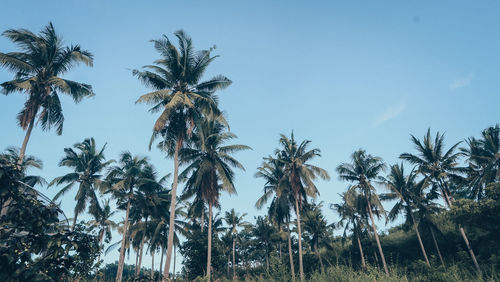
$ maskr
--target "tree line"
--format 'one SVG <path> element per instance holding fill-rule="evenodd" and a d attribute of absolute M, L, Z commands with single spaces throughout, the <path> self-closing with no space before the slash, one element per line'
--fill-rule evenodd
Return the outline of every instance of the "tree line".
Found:
<path fill-rule="evenodd" d="M 213 55 L 214 48 L 196 51 L 191 38 L 182 30 L 175 32 L 176 45 L 167 36 L 151 41 L 160 58 L 131 74 L 152 91 L 139 96 L 136 102 L 150 105 L 149 112 L 157 115 L 150 140 L 149 149 L 154 145 L 174 162 L 173 173 L 158 172 L 148 158 L 125 151 L 115 160 L 105 158 L 106 145 L 99 146 L 92 137 L 64 149 L 59 165 L 70 172 L 48 181 L 31 173 L 33 168 L 42 169 L 42 161 L 25 153 L 32 131 L 37 124 L 44 130 L 55 128 L 58 135 L 62 134 L 64 119 L 59 93 L 69 95 L 76 103 L 95 94 L 91 85 L 68 80 L 62 76 L 81 63 L 92 67 L 93 55 L 78 45 L 65 46 L 50 22 L 39 34 L 23 29 L 9 29 L 2 33 L 20 49 L 14 52 L 0 53 L 0 66 L 14 73 L 14 78 L 1 84 L 3 94 L 22 93 L 27 99 L 17 117 L 18 125 L 27 132 L 20 148 L 10 147 L 0 155 L 1 216 L 0 277 L 17 280 L 176 280 L 175 271 L 170 273 L 172 261 L 175 269 L 177 247 L 183 256 L 182 279 L 204 278 L 208 280 L 253 278 L 295 280 L 327 274 L 340 264 L 354 272 L 369 273 L 374 266 L 378 275 L 393 276 L 398 262 L 387 262 L 384 242 L 396 238 L 397 243 L 390 253 L 403 253 L 402 245 L 417 246 L 422 256 L 404 255 L 405 265 L 414 267 L 414 262 L 422 261 L 425 266 L 421 272 L 430 273 L 437 268 L 449 269 L 447 259 L 465 250 L 470 258 L 457 260 L 473 267 L 476 277 L 493 277 L 494 271 L 485 272 L 481 265 L 498 265 L 498 245 L 495 239 L 499 225 L 497 220 L 500 171 L 500 126 L 496 125 L 483 130 L 479 138 L 471 137 L 446 149 L 444 134 L 427 132 L 422 139 L 411 135 L 416 152 L 400 154 L 401 163 L 389 166 L 380 158 L 361 149 L 354 151 L 350 160 L 336 167 L 336 175 L 349 186 L 341 196 L 341 202 L 329 204 L 329 208 L 339 216 L 339 222 L 328 223 L 323 213 L 324 202 L 316 202 L 319 193 L 315 183 L 319 179 L 330 180 L 329 172 L 311 163 L 322 154 L 309 140 L 296 140 L 294 134 L 280 136 L 278 148 L 264 159 L 254 176 L 265 181 L 263 193 L 254 204 L 258 210 L 267 207 L 267 215 L 256 217 L 254 225 L 246 222 L 245 215 L 233 210 L 219 214 L 221 192 L 236 194 L 234 169 L 245 170 L 233 154 L 251 147 L 232 143 L 235 137 L 218 102 L 217 91 L 228 87 L 232 81 L 221 74 L 203 81 L 205 70 L 218 56 Z M 72 219 L 67 218 L 57 202 L 71 189 L 76 189 Z M 375 218 L 391 223 L 401 218 L 403 223 L 383 234 L 378 233 Z M 120 256 L 116 264 L 103 266 L 101 257 L 117 249 Z M 50 200 L 35 188 L 44 185 L 59 192 Z M 124 259 L 132 248 L 136 254 L 135 267 L 126 266 Z M 151 255 L 152 267 L 146 271 L 142 267 L 144 253 Z M 112 221 L 118 211 L 125 214 L 122 222 Z M 429 255 L 429 240 L 433 246 L 439 259 Z M 112 242 L 112 230 L 117 230 L 121 238 Z M 77 222 L 86 211 L 92 220 Z M 383 201 L 395 204 L 388 211 L 384 209 Z M 450 242 L 457 243 L 456 237 L 461 238 L 460 247 L 450 246 Z M 155 270 L 155 256 L 159 254 L 159 269 Z M 334 236 L 334 230 L 343 230 L 343 236 Z M 176 190 L 181 182 L 183 186 L 181 194 Z M 481 246 L 478 254 L 472 246 Z"/>

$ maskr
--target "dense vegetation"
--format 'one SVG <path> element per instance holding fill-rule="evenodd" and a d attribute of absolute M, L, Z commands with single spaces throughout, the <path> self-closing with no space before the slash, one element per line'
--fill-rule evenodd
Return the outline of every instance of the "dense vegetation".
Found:
<path fill-rule="evenodd" d="M 329 180 L 331 173 L 313 164 L 322 153 L 309 140 L 297 141 L 293 135 L 281 135 L 276 150 L 264 158 L 254 176 L 265 181 L 262 194 L 255 197 L 257 209 L 267 208 L 266 216 L 257 216 L 251 224 L 247 215 L 233 210 L 221 214 L 219 198 L 222 192 L 235 193 L 234 169 L 245 169 L 233 154 L 251 147 L 231 143 L 235 138 L 218 103 L 217 91 L 230 85 L 232 81 L 221 75 L 202 81 L 205 70 L 217 56 L 212 55 L 213 49 L 195 51 L 190 37 L 182 31 L 176 32 L 177 46 L 166 36 L 152 42 L 160 58 L 153 63 L 131 73 L 153 91 L 138 97 L 137 103 L 151 104 L 150 112 L 159 113 L 149 142 L 174 161 L 173 173 L 158 172 L 147 157 L 124 151 L 114 160 L 105 157 L 106 147 L 90 137 L 62 150 L 60 165 L 66 173 L 47 182 L 43 177 L 31 175 L 35 169 L 42 169 L 42 161 L 26 153 L 32 130 L 39 124 L 44 131 L 56 127 L 57 134 L 62 134 L 64 118 L 58 94 L 68 94 L 77 102 L 93 94 L 92 86 L 61 78 L 79 62 L 92 66 L 92 54 L 76 45 L 66 47 L 50 23 L 39 35 L 23 29 L 7 30 L 3 34 L 19 47 L 18 51 L 0 54 L 0 65 L 15 74 L 13 80 L 1 83 L 3 94 L 22 93 L 27 99 L 18 116 L 19 125 L 27 134 L 20 148 L 10 147 L 0 154 L 0 277 L 8 281 L 33 281 L 94 280 L 105 281 L 179 279 L 282 281 L 308 280 L 315 281 L 427 281 L 498 280 L 496 269 L 500 263 L 500 219 L 500 125 L 483 129 L 479 137 L 470 137 L 447 148 L 444 134 L 427 132 L 422 138 L 410 136 L 416 151 L 400 154 L 401 163 L 391 165 L 362 149 L 356 150 L 346 162 L 338 165 L 335 174 L 347 184 L 340 203 L 330 203 L 328 199 L 319 199 L 315 182 L 319 179 Z M 56 201 L 60 199 L 74 202 L 73 218 L 68 220 Z M 119 251 L 119 258 L 115 264 L 102 265 L 102 256 Z M 401 223 L 383 233 L 377 228 L 377 220 Z M 42 185 L 59 191 L 52 201 L 38 191 Z M 327 222 L 323 213 L 326 207 L 339 215 L 340 222 Z M 177 262 L 176 249 L 182 254 L 182 273 L 171 273 Z M 135 251 L 135 265 L 125 265 L 125 258 L 131 249 Z M 145 255 L 151 256 L 153 268 L 142 268 Z M 74 200 L 62 198 L 70 189 L 78 189 Z M 124 220 L 116 223 L 112 219 L 118 212 Z M 112 238 L 114 230 L 119 232 L 121 238 Z M 334 230 L 340 230 L 343 236 L 334 236 Z M 92 220 L 81 221 L 83 213 Z"/>

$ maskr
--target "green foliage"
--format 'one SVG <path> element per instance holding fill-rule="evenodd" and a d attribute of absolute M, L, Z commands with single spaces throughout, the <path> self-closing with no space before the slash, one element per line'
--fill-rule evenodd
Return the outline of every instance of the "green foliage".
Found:
<path fill-rule="evenodd" d="M 94 263 L 99 251 L 96 236 L 88 233 L 84 226 L 79 226 L 72 231 L 68 230 L 64 215 L 57 205 L 49 202 L 34 189 L 22 181 L 25 177 L 17 164 L 10 163 L 0 156 L 0 183 L 2 190 L 0 201 L 6 209 L 0 218 L 0 279 L 9 281 L 13 280 L 24 281 L 59 281 L 64 277 L 74 276 L 83 277 L 96 269 Z"/>

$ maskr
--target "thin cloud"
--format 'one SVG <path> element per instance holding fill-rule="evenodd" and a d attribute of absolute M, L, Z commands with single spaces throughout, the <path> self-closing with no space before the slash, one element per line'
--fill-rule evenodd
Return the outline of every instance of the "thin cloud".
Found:
<path fill-rule="evenodd" d="M 406 109 L 407 103 L 408 102 L 404 101 L 398 104 L 389 106 L 386 110 L 379 115 L 378 115 L 373 124 L 374 127 L 377 127 L 386 122 L 397 117 L 398 116 Z"/>
<path fill-rule="evenodd" d="M 449 89 L 452 91 L 461 88 L 469 86 L 471 83 L 473 78 L 473 74 L 472 73 L 465 77 L 458 78 L 451 83 L 449 85 Z"/>

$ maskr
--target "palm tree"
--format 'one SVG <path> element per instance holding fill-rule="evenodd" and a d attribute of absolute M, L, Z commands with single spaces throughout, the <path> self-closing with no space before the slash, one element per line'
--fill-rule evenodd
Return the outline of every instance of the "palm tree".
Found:
<path fill-rule="evenodd" d="M 308 151 L 308 146 L 311 141 L 307 140 L 303 141 L 299 144 L 295 141 L 293 131 L 290 138 L 286 137 L 285 135 L 281 134 L 280 142 L 281 148 L 275 150 L 276 157 L 283 164 L 283 177 L 281 180 L 288 184 L 279 186 L 284 187 L 290 186 L 295 202 L 295 211 L 297 219 L 298 238 L 299 248 L 299 270 L 301 280 L 304 280 L 304 276 L 302 258 L 302 253 L 300 211 L 302 206 L 302 202 L 307 200 L 307 196 L 314 197 L 319 193 L 313 181 L 319 177 L 326 180 L 330 178 L 326 170 L 307 163 L 314 158 L 320 156 L 320 150 L 316 148 Z"/>
<path fill-rule="evenodd" d="M 430 264 L 418 228 L 414 215 L 415 205 L 423 191 L 427 187 L 427 183 L 426 179 L 416 182 L 417 173 L 415 171 L 411 171 L 409 175 L 404 175 L 404 168 L 403 164 L 390 166 L 392 167 L 387 179 L 382 179 L 391 192 L 380 195 L 382 200 L 397 200 L 396 204 L 392 208 L 388 215 L 388 220 L 392 221 L 396 220 L 399 214 L 404 213 L 406 217 L 406 225 L 412 225 L 416 233 L 421 250 L 427 265 L 430 266 Z"/>
<path fill-rule="evenodd" d="M 172 146 L 167 150 L 174 159 L 174 175 L 172 189 L 172 198 L 170 210 L 170 225 L 174 224 L 175 217 L 176 195 L 178 180 L 178 169 L 179 165 L 178 154 L 183 145 L 185 139 L 190 136 L 196 121 L 205 113 L 219 113 L 215 91 L 225 88 L 231 84 L 230 80 L 220 74 L 207 81 L 201 82 L 202 77 L 209 64 L 218 56 L 211 56 L 212 49 L 194 52 L 191 38 L 184 31 L 180 30 L 173 34 L 178 38 L 179 45 L 178 49 L 165 35 L 163 39 L 153 40 L 155 49 L 161 54 L 161 59 L 156 60 L 154 65 L 146 65 L 142 71 L 134 70 L 133 74 L 139 78 L 145 85 L 153 89 L 153 92 L 143 95 L 138 99 L 136 103 L 146 103 L 154 105 L 149 112 L 162 112 L 154 125 L 150 146 L 155 138 L 162 133 L 165 139 L 169 139 Z M 167 256 L 165 267 L 166 275 L 170 265 L 173 242 L 173 230 L 169 230 Z"/>
<path fill-rule="evenodd" d="M 329 208 L 338 213 L 340 217 L 340 219 L 336 226 L 344 227 L 342 241 L 343 245 L 347 236 L 347 231 L 351 229 L 352 235 L 352 241 L 356 240 L 360 251 L 362 267 L 364 270 L 366 267 L 365 258 L 361 241 L 361 237 L 364 227 L 367 223 L 366 210 L 367 210 L 366 203 L 363 196 L 353 189 L 349 189 L 341 195 L 342 203 L 340 204 L 331 204 Z"/>
<path fill-rule="evenodd" d="M 235 212 L 234 207 L 230 212 L 226 212 L 225 215 L 225 219 L 224 217 L 226 223 L 229 227 L 232 238 L 232 264 L 233 274 L 233 278 L 234 280 L 236 276 L 235 269 L 235 255 L 236 239 L 238 236 L 238 228 L 245 226 L 249 224 L 243 220 L 244 218 L 247 214 L 246 213 L 240 214 Z"/>
<path fill-rule="evenodd" d="M 479 200 L 484 197 L 484 190 L 487 184 L 500 180 L 500 125 L 497 124 L 482 131 L 482 139 L 476 139 L 472 137 L 467 140 L 468 148 L 460 148 L 467 158 L 468 165 L 466 182 L 469 188 L 468 197 Z"/>
<path fill-rule="evenodd" d="M 385 169 L 385 165 L 381 158 L 366 154 L 365 150 L 360 149 L 351 154 L 352 162 L 350 163 L 343 163 L 337 167 L 337 171 L 341 180 L 343 180 L 356 183 L 349 189 L 359 190 L 361 194 L 365 197 L 367 209 L 372 223 L 372 227 L 385 272 L 387 275 L 389 273 L 385 259 L 376 228 L 375 221 L 373 215 L 373 208 L 379 208 L 383 213 L 383 208 L 377 195 L 374 187 L 372 186 L 371 181 L 377 179 L 379 173 Z"/>
<path fill-rule="evenodd" d="M 322 258 L 320 252 L 320 248 L 324 247 L 331 248 L 330 244 L 332 240 L 331 234 L 332 234 L 331 226 L 327 224 L 327 222 L 321 211 L 323 201 L 318 204 L 312 203 L 305 205 L 304 214 L 304 230 L 309 238 L 309 244 L 311 248 L 318 258 L 319 262 L 320 262 L 321 272 L 324 273 L 324 266 Z"/>
<path fill-rule="evenodd" d="M 71 148 L 64 148 L 65 155 L 58 165 L 70 168 L 74 171 L 53 179 L 49 186 L 66 184 L 54 197 L 54 201 L 61 197 L 71 189 L 75 184 L 79 185 L 77 193 L 75 197 L 76 203 L 74 210 L 74 215 L 72 229 L 74 229 L 78 215 L 84 211 L 88 201 L 90 204 L 90 214 L 98 213 L 98 202 L 96 193 L 96 189 L 104 190 L 104 186 L 101 173 L 114 160 L 105 161 L 104 151 L 106 144 L 98 151 L 94 138 L 86 138 L 83 142 L 72 145 L 76 151 Z"/>
<path fill-rule="evenodd" d="M 103 241 L 109 242 L 112 237 L 112 230 L 116 229 L 118 225 L 110 218 L 117 212 L 111 210 L 110 201 L 111 200 L 107 199 L 102 202 L 102 205 L 98 205 L 96 211 L 91 215 L 95 218 L 87 223 L 87 224 L 94 227 L 99 229 L 98 236 L 98 243 L 103 251 Z M 100 253 L 99 255 L 98 262 L 100 261 Z"/>
<path fill-rule="evenodd" d="M 194 132 L 192 148 L 184 148 L 181 152 L 181 158 L 183 163 L 190 163 L 181 174 L 181 179 L 188 179 L 186 184 L 185 191 L 189 194 L 193 194 L 191 191 L 199 190 L 203 199 L 209 206 L 208 240 L 207 271 L 207 275 L 209 282 L 211 275 L 211 256 L 212 222 L 212 209 L 214 205 L 218 205 L 220 191 L 223 190 L 231 194 L 236 194 L 233 181 L 235 176 L 232 167 L 244 170 L 244 168 L 231 154 L 238 151 L 249 149 L 251 148 L 245 145 L 225 145 L 223 144 L 237 136 L 232 133 L 226 131 L 224 126 L 220 121 L 219 117 L 208 116 L 207 119 L 203 120 L 197 127 Z"/>
<path fill-rule="evenodd" d="M 255 225 L 251 229 L 252 235 L 256 238 L 256 243 L 257 248 L 261 249 L 261 248 L 265 250 L 266 271 L 269 273 L 269 258 L 272 247 L 272 243 L 276 237 L 276 229 L 275 229 L 267 216 L 265 217 L 257 216 Z"/>
<path fill-rule="evenodd" d="M 284 175 L 284 165 L 277 159 L 270 156 L 264 159 L 262 166 L 257 168 L 258 170 L 255 175 L 255 177 L 263 178 L 266 181 L 264 185 L 264 193 L 257 201 L 255 205 L 257 209 L 261 209 L 272 195 L 272 200 L 268 210 L 268 216 L 277 223 L 279 228 L 281 228 L 281 224 L 286 224 L 287 228 L 288 249 L 290 266 L 292 281 L 295 281 L 295 272 L 292 252 L 290 228 L 291 211 L 293 210 L 294 202 L 293 193 Z"/>
<path fill-rule="evenodd" d="M 22 110 L 17 115 L 18 123 L 26 133 L 19 155 L 19 163 L 23 160 L 29 138 L 37 118 L 43 130 L 48 130 L 55 126 L 58 135 L 62 134 L 64 118 L 58 93 L 68 94 L 77 104 L 85 97 L 94 95 L 90 85 L 69 80 L 60 77 L 81 62 L 91 67 L 93 63 L 92 53 L 81 49 L 80 45 L 63 46 L 62 38 L 56 33 L 51 22 L 37 35 L 26 29 L 8 29 L 1 34 L 10 40 L 20 48 L 19 52 L 0 53 L 0 66 L 15 72 L 14 79 L 0 84 L 5 95 L 15 92 L 21 92 L 27 94 L 27 99 Z"/>
<path fill-rule="evenodd" d="M 447 206 L 451 207 L 453 203 L 453 198 L 448 183 L 450 179 L 459 178 L 458 174 L 464 170 L 458 168 L 458 159 L 462 153 L 455 153 L 455 150 L 460 143 L 457 143 L 444 153 L 444 135 L 437 132 L 434 140 L 432 140 L 429 128 L 422 141 L 411 134 L 411 139 L 418 151 L 418 155 L 407 153 L 400 154 L 400 158 L 418 166 L 418 171 L 433 184 L 433 189 L 439 188 Z M 477 273 L 481 275 L 481 270 L 464 230 L 463 227 L 459 227 L 460 232 L 475 266 Z"/>
<path fill-rule="evenodd" d="M 107 192 L 112 193 L 112 197 L 116 199 L 118 208 L 126 211 L 125 217 L 122 228 L 122 236 L 116 280 L 117 282 L 121 282 L 122 278 L 125 255 L 125 249 L 128 244 L 129 232 L 128 228 L 129 222 L 129 217 L 132 203 L 134 199 L 135 190 L 146 181 L 147 182 L 151 180 L 143 177 L 147 166 L 149 166 L 148 159 L 144 157 L 134 156 L 129 152 L 122 152 L 119 157 L 119 164 L 111 168 L 106 178 L 112 187 Z"/>

